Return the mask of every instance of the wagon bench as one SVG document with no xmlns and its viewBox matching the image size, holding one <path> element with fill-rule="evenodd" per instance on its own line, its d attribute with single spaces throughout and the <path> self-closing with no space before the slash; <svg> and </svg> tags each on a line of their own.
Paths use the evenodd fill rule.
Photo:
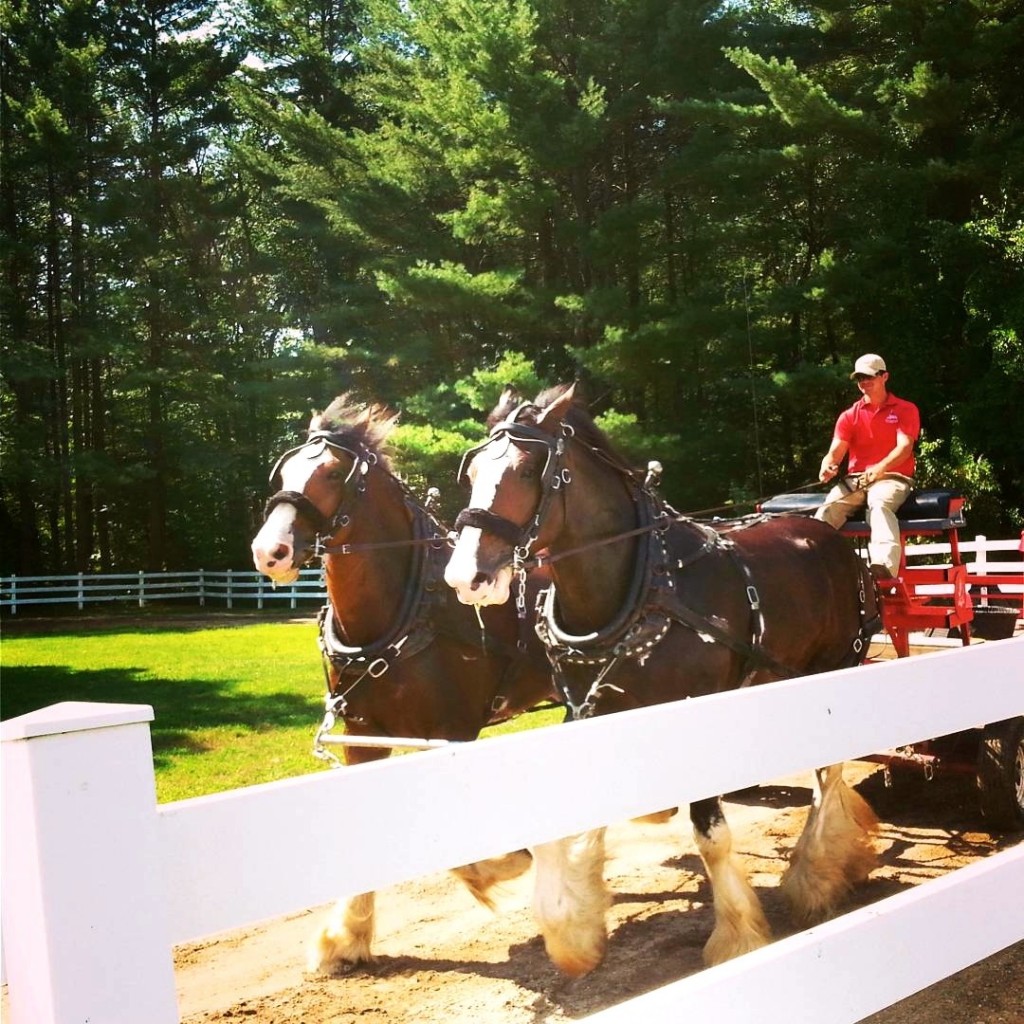
<svg viewBox="0 0 1024 1024">
<path fill-rule="evenodd" d="M 913 491 L 897 514 L 903 543 L 898 574 L 892 581 L 877 581 L 883 626 L 899 657 L 909 656 L 909 631 L 935 628 L 957 628 L 964 645 L 969 643 L 974 610 L 968 587 L 970 580 L 959 549 L 959 530 L 966 526 L 963 497 L 950 490 Z M 906 539 L 915 538 L 945 536 L 950 546 L 950 566 L 907 566 Z M 812 514 L 821 504 L 822 496 L 818 494 L 783 494 L 763 502 L 760 507 L 762 512 Z M 869 525 L 861 517 L 853 517 L 843 527 L 841 532 L 854 538 L 865 539 L 869 536 Z M 952 587 L 952 604 L 936 602 L 936 586 Z"/>
</svg>

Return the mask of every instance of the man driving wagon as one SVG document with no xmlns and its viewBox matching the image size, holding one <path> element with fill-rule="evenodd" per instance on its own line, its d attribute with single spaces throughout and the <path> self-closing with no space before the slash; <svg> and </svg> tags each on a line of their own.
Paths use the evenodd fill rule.
<svg viewBox="0 0 1024 1024">
<path fill-rule="evenodd" d="M 887 385 L 889 376 L 884 359 L 876 354 L 866 354 L 857 359 L 851 376 L 862 396 L 838 416 L 830 448 L 822 460 L 818 479 L 826 483 L 836 478 L 842 461 L 849 455 L 848 470 L 830 491 L 814 516 L 839 530 L 849 518 L 866 505 L 870 535 L 868 547 L 871 573 L 876 580 L 883 581 L 897 577 L 901 556 L 901 540 L 897 512 L 912 491 L 915 462 L 913 449 L 920 432 L 920 416 L 917 406 L 889 392 Z"/>
</svg>

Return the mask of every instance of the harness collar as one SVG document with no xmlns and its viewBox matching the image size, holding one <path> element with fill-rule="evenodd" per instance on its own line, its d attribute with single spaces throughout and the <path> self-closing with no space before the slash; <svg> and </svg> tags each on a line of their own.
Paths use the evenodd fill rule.
<svg viewBox="0 0 1024 1024">
<path fill-rule="evenodd" d="M 756 667 L 768 667 L 785 678 L 795 673 L 766 653 L 761 643 L 764 626 L 758 594 L 749 570 L 733 545 L 712 528 L 678 515 L 646 487 L 633 480 L 638 523 L 635 529 L 535 561 L 548 563 L 593 547 L 646 533 L 649 539 L 635 565 L 626 600 L 616 617 L 603 629 L 585 636 L 574 636 L 561 629 L 556 618 L 556 595 L 553 583 L 537 608 L 536 630 L 545 644 L 555 681 L 572 718 L 587 717 L 594 712 L 600 693 L 606 689 L 622 690 L 606 680 L 615 667 L 627 658 L 646 659 L 675 622 L 698 633 L 707 642 L 719 642 L 744 658 L 744 678 Z M 465 509 L 456 520 L 456 530 L 467 524 L 494 533 L 513 547 L 513 571 L 524 575 L 548 507 L 562 486 L 571 483 L 571 473 L 562 465 L 568 442 L 576 433 L 564 422 L 558 436 L 515 421 L 524 406 L 520 406 L 509 418 L 495 425 L 486 441 L 467 452 L 460 467 L 460 480 L 468 460 L 500 438 L 524 444 L 543 444 L 547 450 L 538 507 L 531 521 L 523 527 L 486 509 Z M 736 635 L 728 623 L 687 607 L 677 592 L 674 573 L 715 550 L 728 552 L 741 574 L 752 618 L 747 639 Z M 672 566 L 664 534 L 671 521 L 685 524 L 703 534 L 702 545 Z M 581 704 L 574 703 L 562 665 L 598 665 L 598 673 Z M 517 597 L 519 616 L 526 617 L 525 603 Z M 595 456 L 604 457 L 602 451 L 593 448 Z"/>
</svg>

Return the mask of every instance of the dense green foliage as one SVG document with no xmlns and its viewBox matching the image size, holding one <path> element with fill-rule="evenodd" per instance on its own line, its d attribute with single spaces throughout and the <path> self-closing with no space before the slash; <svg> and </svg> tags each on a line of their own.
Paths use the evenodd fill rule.
<svg viewBox="0 0 1024 1024">
<path fill-rule="evenodd" d="M 896 0 L 890 3 L 648 0 L 152 0 L 11 0 L 2 7 L 2 478 L 3 572 L 245 566 L 272 458 L 300 435 L 311 410 L 343 391 L 401 409 L 397 460 L 416 485 L 441 485 L 449 510 L 462 504 L 451 473 L 502 384 L 582 379 L 603 424 L 633 457 L 664 462 L 666 494 L 683 511 L 702 509 L 806 484 L 815 474 L 837 412 L 856 397 L 845 376 L 858 353 L 880 351 L 890 363 L 892 389 L 922 408 L 921 483 L 957 485 L 969 495 L 972 529 L 1003 534 L 1024 524 L 1024 15 L 1010 0 Z"/>
</svg>

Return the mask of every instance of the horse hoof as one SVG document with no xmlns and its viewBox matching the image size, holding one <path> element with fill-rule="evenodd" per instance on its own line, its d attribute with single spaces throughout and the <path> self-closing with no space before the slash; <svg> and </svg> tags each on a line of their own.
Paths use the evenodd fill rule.
<svg viewBox="0 0 1024 1024">
<path fill-rule="evenodd" d="M 503 856 L 462 866 L 452 869 L 452 874 L 459 878 L 478 902 L 493 912 L 497 908 L 489 893 L 494 886 L 521 876 L 532 866 L 533 860 L 531 854 L 526 850 L 520 850 Z"/>
<path fill-rule="evenodd" d="M 601 935 L 599 939 L 590 944 L 586 948 L 558 946 L 554 941 L 545 940 L 545 946 L 550 959 L 561 972 L 572 978 L 579 978 L 591 972 L 601 963 L 605 956 L 607 941 L 606 935 Z"/>
<path fill-rule="evenodd" d="M 678 808 L 670 808 L 634 818 L 632 821 L 638 824 L 662 824 L 667 822 L 678 813 Z"/>
<path fill-rule="evenodd" d="M 326 975 L 336 975 L 361 964 L 375 962 L 375 958 L 370 949 L 370 942 L 347 934 L 334 933 L 328 928 L 323 928 L 310 942 L 307 951 L 307 961 L 306 968 L 308 973 Z"/>
<path fill-rule="evenodd" d="M 734 928 L 716 926 L 703 949 L 703 960 L 706 966 L 714 966 L 769 944 L 772 940 L 770 928 L 764 919 L 759 922 L 753 922 L 750 929 L 738 930 Z"/>
<path fill-rule="evenodd" d="M 375 961 L 371 949 L 374 937 L 375 895 L 371 892 L 340 901 L 333 907 L 325 923 L 313 937 L 307 948 L 307 971 L 314 973 L 336 973 L 348 966 Z"/>
</svg>

